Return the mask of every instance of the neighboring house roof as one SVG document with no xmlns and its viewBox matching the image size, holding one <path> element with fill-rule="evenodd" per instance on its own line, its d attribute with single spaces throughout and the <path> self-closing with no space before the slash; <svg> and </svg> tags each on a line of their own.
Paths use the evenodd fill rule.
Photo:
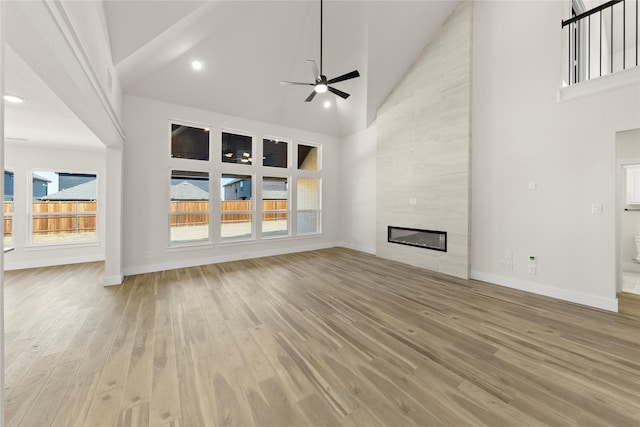
<svg viewBox="0 0 640 427">
<path fill-rule="evenodd" d="M 223 185 L 223 187 L 226 187 L 235 184 L 239 182 L 245 181 L 249 181 L 252 179 L 250 178 L 237 178 L 239 179 L 235 179 Z"/>
<path fill-rule="evenodd" d="M 175 185 L 172 185 L 170 191 L 170 196 L 171 200 L 209 200 L 209 193 L 206 191 L 186 181 L 183 181 Z"/>
<path fill-rule="evenodd" d="M 82 201 L 97 200 L 97 180 L 94 180 L 81 184 L 41 197 L 40 200 L 63 201 Z"/>
<path fill-rule="evenodd" d="M 266 200 L 286 200 L 289 193 L 285 190 L 267 190 L 262 192 L 262 198 Z"/>
<path fill-rule="evenodd" d="M 47 178 L 41 176 L 35 173 L 33 173 L 33 178 L 37 180 L 41 181 L 50 182 L 48 183 L 53 182 Z M 12 171 L 11 174 L 13 174 Z"/>
</svg>

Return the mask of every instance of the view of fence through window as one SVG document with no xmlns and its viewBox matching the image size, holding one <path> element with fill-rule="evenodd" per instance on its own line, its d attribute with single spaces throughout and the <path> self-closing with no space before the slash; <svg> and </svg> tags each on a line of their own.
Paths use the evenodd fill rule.
<svg viewBox="0 0 640 427">
<path fill-rule="evenodd" d="M 4 171 L 4 195 L 3 200 L 4 222 L 4 243 L 5 247 L 13 245 L 13 223 L 14 201 L 14 173 L 10 171 Z"/>
<path fill-rule="evenodd" d="M 210 241 L 209 178 L 208 172 L 200 172 L 173 170 L 171 175 L 170 226 L 170 236 L 172 244 Z M 253 219 L 252 190 L 253 180 L 250 175 L 222 174 L 220 182 L 220 236 L 222 240 L 231 240 L 252 238 Z M 263 192 L 261 229 L 263 237 L 289 236 L 288 179 L 279 177 L 264 177 L 262 181 Z"/>
<path fill-rule="evenodd" d="M 96 227 L 97 203 L 97 178 L 95 174 L 86 174 L 48 171 L 35 171 L 32 175 L 31 232 L 31 243 L 36 245 L 43 244 L 53 244 L 96 241 L 97 237 Z M 5 222 L 5 236 L 6 234 L 6 220 Z"/>
<path fill-rule="evenodd" d="M 209 174 L 204 172 L 173 170 L 171 176 L 170 199 L 170 243 L 177 243 L 209 241 Z"/>
</svg>

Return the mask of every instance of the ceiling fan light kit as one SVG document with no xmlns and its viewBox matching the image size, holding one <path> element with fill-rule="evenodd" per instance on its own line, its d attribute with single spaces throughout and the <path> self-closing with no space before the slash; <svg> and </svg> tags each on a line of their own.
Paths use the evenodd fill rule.
<svg viewBox="0 0 640 427">
<path fill-rule="evenodd" d="M 304 102 L 310 102 L 319 93 L 325 93 L 328 91 L 344 99 L 348 98 L 351 95 L 330 86 L 332 84 L 355 78 L 360 76 L 358 69 L 329 80 L 322 72 L 323 68 L 323 0 L 320 0 L 320 68 L 318 69 L 316 62 L 313 60 L 307 60 L 314 77 L 314 83 L 281 81 L 282 84 L 314 86 L 314 89 Z"/>
</svg>

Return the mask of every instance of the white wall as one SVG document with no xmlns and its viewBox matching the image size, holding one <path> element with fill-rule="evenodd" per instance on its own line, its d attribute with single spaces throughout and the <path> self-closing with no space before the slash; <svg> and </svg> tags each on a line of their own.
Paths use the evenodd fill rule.
<svg viewBox="0 0 640 427">
<path fill-rule="evenodd" d="M 340 243 L 343 246 L 369 253 L 375 253 L 376 199 L 376 149 L 377 135 L 376 124 L 375 122 L 366 129 L 341 139 L 340 146 L 341 169 L 340 174 Z"/>
<path fill-rule="evenodd" d="M 106 166 L 104 149 L 89 150 L 50 148 L 33 144 L 17 143 L 5 143 L 5 169 L 14 172 L 14 206 L 13 245 L 16 251 L 5 254 L 5 270 L 16 269 L 104 260 L 105 220 Z M 97 243 L 82 243 L 70 245 L 29 246 L 29 198 L 32 173 L 39 170 L 44 171 L 73 172 L 93 172 L 97 173 L 98 189 L 98 216 Z"/>
<path fill-rule="evenodd" d="M 629 86 L 560 103 L 556 102 L 556 92 L 563 76 L 561 50 L 563 40 L 560 25 L 563 2 L 497 2 L 487 1 L 474 4 L 474 46 L 472 180 L 472 239 L 471 255 L 472 277 L 616 311 L 615 286 L 615 131 L 640 127 L 640 87 Z M 499 264 L 509 250 L 513 252 L 513 270 L 502 269 Z M 528 274 L 528 258 L 531 254 L 537 257 L 537 274 Z M 592 204 L 603 204 L 602 214 L 591 214 Z M 530 181 L 536 183 L 536 191 L 528 190 Z"/>
<path fill-rule="evenodd" d="M 124 118 L 127 135 L 124 147 L 124 254 L 123 262 L 125 275 L 208 263 L 335 246 L 338 242 L 339 232 L 340 150 L 337 138 L 219 114 L 212 112 L 138 97 L 124 96 Z M 209 171 L 213 189 L 211 201 L 216 204 L 216 186 L 220 178 L 220 132 L 222 128 L 253 133 L 261 151 L 262 136 L 289 138 L 294 143 L 302 142 L 322 144 L 322 199 L 323 233 L 319 235 L 260 240 L 242 243 L 220 243 L 215 241 L 210 245 L 185 248 L 169 248 L 168 214 L 169 202 L 169 181 L 171 165 L 186 169 L 195 168 Z M 216 161 L 170 160 L 170 123 L 171 119 L 209 127 L 213 138 L 211 156 Z M 251 173 L 269 176 L 283 171 L 259 166 L 251 169 Z M 241 173 L 247 173 L 242 165 L 229 165 Z M 291 167 L 286 173 L 295 178 L 299 172 Z"/>
</svg>

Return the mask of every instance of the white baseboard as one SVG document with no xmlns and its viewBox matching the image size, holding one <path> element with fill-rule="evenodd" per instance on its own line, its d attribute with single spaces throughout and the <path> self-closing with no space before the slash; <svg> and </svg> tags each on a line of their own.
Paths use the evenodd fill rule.
<svg viewBox="0 0 640 427">
<path fill-rule="evenodd" d="M 273 249 L 238 254 L 199 258 L 195 259 L 187 259 L 176 261 L 154 264 L 125 267 L 124 272 L 125 276 L 156 272 L 203 265 L 257 258 L 280 255 L 291 253 L 302 252 L 314 250 L 325 249 L 340 246 L 334 242 L 332 243 L 326 243 L 285 248 Z"/>
<path fill-rule="evenodd" d="M 609 299 L 564 289 L 546 285 L 515 279 L 483 272 L 471 270 L 470 278 L 494 284 L 550 297 L 579 304 L 609 311 L 618 312 L 618 300 L 615 298 Z"/>
<path fill-rule="evenodd" d="M 106 277 L 106 275 L 103 279 L 102 285 L 105 286 L 114 286 L 123 284 L 124 276 L 120 275 L 115 275 L 117 276 L 112 276 Z"/>
<path fill-rule="evenodd" d="M 55 266 L 64 265 L 83 263 L 102 261 L 104 261 L 104 255 L 89 255 L 87 256 L 79 256 L 41 259 L 37 258 L 20 261 L 10 260 L 5 257 L 5 262 L 4 267 L 5 271 Z"/>
<path fill-rule="evenodd" d="M 366 253 L 373 255 L 375 255 L 376 251 L 375 247 L 368 247 L 359 245 L 355 245 L 347 242 L 340 242 L 339 241 L 338 246 Z"/>
</svg>

